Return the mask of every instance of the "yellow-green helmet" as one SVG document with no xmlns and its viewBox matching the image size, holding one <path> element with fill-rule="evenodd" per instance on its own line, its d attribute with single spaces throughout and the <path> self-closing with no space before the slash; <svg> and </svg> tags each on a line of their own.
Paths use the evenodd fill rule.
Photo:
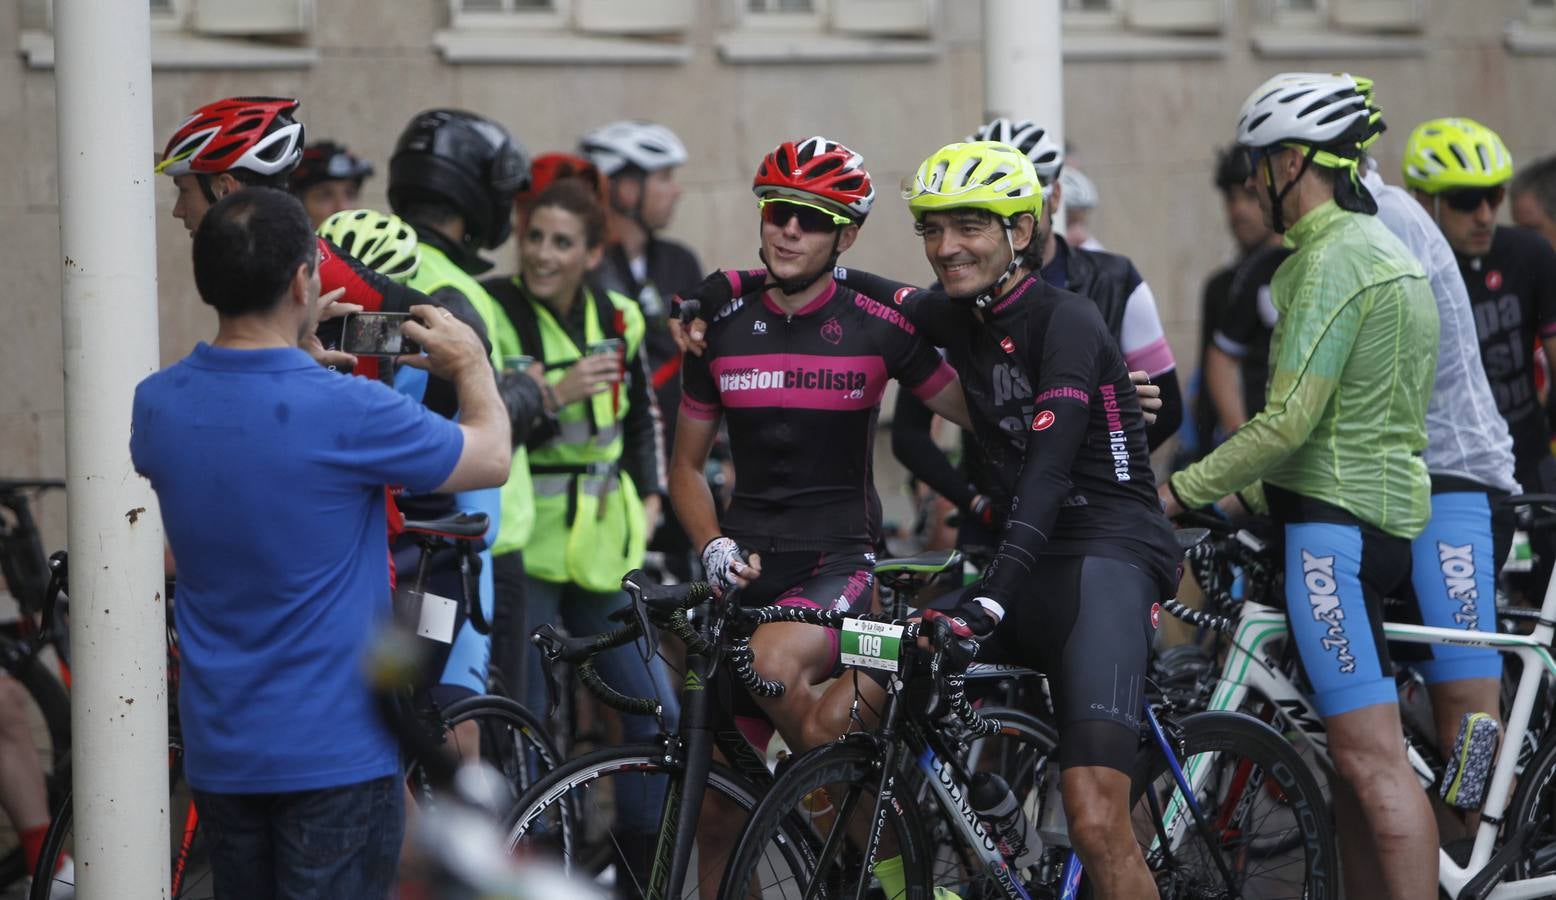
<svg viewBox="0 0 1556 900">
<path fill-rule="evenodd" d="M 967 208 L 983 209 L 1007 220 L 1025 212 L 1040 218 L 1043 207 L 1042 186 L 1031 161 L 1017 148 L 1007 144 L 987 141 L 948 144 L 934 153 L 920 165 L 911 187 L 903 193 L 916 220 L 933 211 Z"/>
<path fill-rule="evenodd" d="M 421 259 L 418 238 L 413 228 L 397 216 L 367 209 L 337 211 L 322 223 L 316 232 L 368 268 L 404 285 L 417 273 Z"/>
<path fill-rule="evenodd" d="M 1405 183 L 1410 187 L 1432 194 L 1455 188 L 1492 187 L 1508 182 L 1514 174 L 1512 157 L 1503 141 L 1495 132 L 1468 118 L 1441 118 L 1425 122 L 1414 128 L 1407 141 L 1402 165 Z"/>
</svg>

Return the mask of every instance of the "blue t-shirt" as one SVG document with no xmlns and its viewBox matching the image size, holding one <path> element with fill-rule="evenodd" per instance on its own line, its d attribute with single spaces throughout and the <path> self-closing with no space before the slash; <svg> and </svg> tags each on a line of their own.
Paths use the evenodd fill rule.
<svg viewBox="0 0 1556 900">
<path fill-rule="evenodd" d="M 329 372 L 297 348 L 238 350 L 200 344 L 182 361 L 145 379 L 135 390 L 131 445 L 134 467 L 151 481 L 179 570 L 175 614 L 182 654 L 179 704 L 187 775 L 193 788 L 219 793 L 266 793 L 335 787 L 397 773 L 397 745 L 380 721 L 361 669 L 365 650 L 390 611 L 385 485 L 429 492 L 448 478 L 464 444 L 459 427 L 380 383 Z"/>
</svg>

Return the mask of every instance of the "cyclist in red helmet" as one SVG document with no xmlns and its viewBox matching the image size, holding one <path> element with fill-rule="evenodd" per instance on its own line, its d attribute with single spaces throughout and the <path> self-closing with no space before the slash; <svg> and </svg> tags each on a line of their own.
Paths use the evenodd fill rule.
<svg viewBox="0 0 1556 900">
<path fill-rule="evenodd" d="M 285 189 L 304 156 L 304 127 L 293 115 L 301 103 L 296 99 L 271 97 L 235 97 L 208 103 L 187 116 L 171 136 L 154 172 L 171 176 L 179 192 L 171 214 L 183 222 L 191 237 L 210 206 L 226 195 L 253 185 Z M 486 340 L 484 323 L 474 308 L 457 296 L 433 299 L 366 268 L 321 237 L 319 271 L 324 295 L 340 291 L 324 318 L 358 308 L 368 311 L 408 312 L 412 305 L 429 303 L 447 308 Z M 378 360 L 370 358 L 357 359 L 333 349 L 338 345 L 339 324 L 338 319 L 322 322 L 317 340 L 303 346 L 320 362 L 369 377 L 378 377 Z M 428 407 L 449 416 L 455 411 L 453 390 L 431 391 Z"/>
<path fill-rule="evenodd" d="M 672 503 L 701 557 L 709 579 L 726 590 L 741 585 L 741 602 L 867 611 L 872 604 L 874 552 L 882 540 L 881 510 L 872 475 L 874 426 L 882 393 L 891 378 L 953 421 L 968 421 L 956 375 L 893 307 L 834 282 L 832 268 L 839 255 L 853 244 L 874 200 L 873 186 L 859 154 L 824 137 L 782 143 L 761 161 L 753 185 L 760 212 L 761 268 L 750 275 L 761 288 L 708 313 L 707 350 L 684 359 L 682 403 L 669 476 Z M 802 751 L 838 737 L 847 722 L 827 721 L 820 685 L 839 672 L 838 638 L 832 630 L 794 623 L 775 623 L 759 629 L 752 641 L 760 673 L 788 685 L 782 696 L 749 701 L 741 729 L 762 749 L 775 726 L 793 750 Z M 722 420 L 727 425 L 737 478 L 731 505 L 720 518 L 707 485 L 703 468 Z M 702 839 L 716 842 L 720 810 L 710 809 Z M 846 679 L 835 686 L 853 696 Z"/>
</svg>

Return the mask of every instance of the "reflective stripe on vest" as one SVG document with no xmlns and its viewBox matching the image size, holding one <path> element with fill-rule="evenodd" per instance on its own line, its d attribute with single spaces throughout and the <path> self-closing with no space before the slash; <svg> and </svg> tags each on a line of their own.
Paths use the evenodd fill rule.
<svg viewBox="0 0 1556 900">
<path fill-rule="evenodd" d="M 612 534 L 620 532 L 626 510 L 637 505 L 616 500 L 625 478 L 617 469 L 623 450 L 623 422 L 628 411 L 628 385 L 623 381 L 618 392 L 608 391 L 565 405 L 557 414 L 558 433 L 543 445 L 530 450 L 534 491 L 537 518 L 533 537 L 525 549 L 526 572 L 533 577 L 552 582 L 576 582 L 579 570 L 621 566 L 608 577 L 618 580 L 629 569 L 641 565 L 642 559 L 615 558 L 620 551 L 594 547 L 591 559 L 568 560 L 569 548 L 580 543 L 571 539 L 578 522 L 572 517 L 577 493 L 602 499 L 604 520 L 586 524 Z M 577 302 L 583 303 L 584 348 L 580 349 L 547 306 L 525 295 L 535 319 L 541 347 L 521 351 L 545 361 L 546 377 L 553 385 L 560 382 L 570 367 L 583 357 L 583 349 L 609 336 L 599 319 L 598 304 L 587 288 Z M 626 324 L 619 336 L 625 340 L 628 361 L 639 353 L 645 328 L 641 313 L 633 302 L 612 292 L 607 299 Z M 633 522 L 633 532 L 642 527 Z"/>
</svg>

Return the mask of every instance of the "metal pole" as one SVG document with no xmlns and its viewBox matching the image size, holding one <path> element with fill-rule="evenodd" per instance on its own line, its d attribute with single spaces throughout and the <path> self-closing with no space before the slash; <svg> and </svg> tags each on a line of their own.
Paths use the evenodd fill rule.
<svg viewBox="0 0 1556 900">
<path fill-rule="evenodd" d="M 154 495 L 148 483 L 134 472 L 128 455 L 133 387 L 159 365 L 153 182 L 149 4 L 122 0 L 56 0 L 54 12 L 60 196 L 71 607 L 74 843 L 79 899 L 162 898 L 169 890 L 168 748 L 163 533 Z"/>
<path fill-rule="evenodd" d="M 984 89 L 987 118 L 1002 116 L 1035 121 L 1062 147 L 1065 133 L 1064 120 L 1062 45 L 1062 13 L 1060 0 L 984 0 Z M 1054 228 L 1063 231 L 1063 221 L 1056 214 Z"/>
</svg>

